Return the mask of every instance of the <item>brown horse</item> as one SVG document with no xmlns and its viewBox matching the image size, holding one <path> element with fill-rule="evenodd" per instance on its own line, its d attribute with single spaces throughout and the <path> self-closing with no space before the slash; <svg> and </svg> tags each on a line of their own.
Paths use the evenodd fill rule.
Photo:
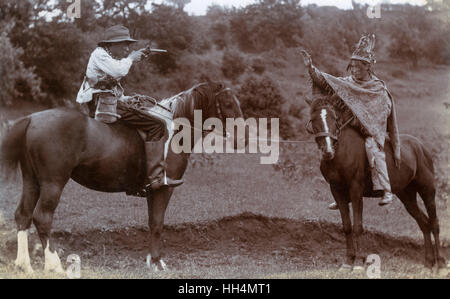
<svg viewBox="0 0 450 299">
<path fill-rule="evenodd" d="M 335 95 L 334 96 L 317 99 L 311 104 L 311 114 L 312 130 L 321 153 L 320 169 L 324 177 L 329 184 L 333 196 L 339 208 L 347 245 L 347 251 L 346 262 L 342 265 L 341 270 L 363 270 L 364 257 L 360 255 L 360 237 L 363 231 L 362 221 L 363 203 L 362 197 L 376 197 L 381 195 L 373 192 L 369 165 L 366 157 L 365 142 L 360 130 L 352 125 L 356 123 L 351 121 L 353 116 L 349 109 L 345 107 L 339 97 Z M 433 162 L 430 154 L 418 139 L 409 135 L 401 135 L 401 163 L 400 168 L 396 168 L 394 164 L 392 147 L 389 141 L 386 141 L 385 147 L 387 166 L 393 192 L 400 199 L 411 216 L 415 219 L 423 233 L 425 246 L 425 265 L 430 268 L 436 263 L 439 270 L 445 271 L 446 266 L 444 257 L 440 246 L 438 217 L 436 213 L 435 196 L 436 190 L 434 177 Z M 428 216 L 419 209 L 417 198 L 417 193 L 419 193 L 425 205 Z M 353 214 L 353 230 L 349 209 L 348 202 L 352 202 Z M 431 238 L 431 232 L 434 236 L 434 247 Z"/>
<path fill-rule="evenodd" d="M 45 270 L 59 272 L 63 271 L 59 258 L 52 245 L 50 237 L 53 215 L 64 187 L 70 178 L 82 185 L 94 190 L 106 192 L 132 192 L 142 187 L 145 177 L 145 158 L 143 141 L 138 132 L 119 121 L 110 125 L 99 122 L 77 111 L 66 108 L 57 108 L 32 114 L 17 120 L 2 131 L 0 164 L 4 174 L 10 175 L 20 163 L 23 181 L 22 197 L 15 213 L 15 219 L 18 230 L 18 251 L 16 265 L 27 272 L 32 272 L 28 248 L 27 234 L 32 222 L 36 227 L 45 253 Z M 193 133 L 194 127 L 193 120 L 194 110 L 202 110 L 203 119 L 215 117 L 221 120 L 223 125 L 223 136 L 228 133 L 225 128 L 225 118 L 239 118 L 243 117 L 239 102 L 231 90 L 219 83 L 209 83 L 199 84 L 163 102 L 174 111 L 173 119 L 185 117 L 190 123 L 191 136 L 198 136 Z M 163 187 L 147 198 L 150 233 L 150 254 L 147 258 L 147 265 L 155 270 L 166 268 L 160 254 L 161 236 L 166 208 L 174 189 Z M 169 146 L 167 158 L 167 175 L 173 178 L 180 179 L 185 172 L 190 154 L 183 152 L 176 155 Z M 234 133 L 234 147 L 243 142 Z M 193 148 L 196 140 L 192 137 L 191 143 Z"/>
</svg>

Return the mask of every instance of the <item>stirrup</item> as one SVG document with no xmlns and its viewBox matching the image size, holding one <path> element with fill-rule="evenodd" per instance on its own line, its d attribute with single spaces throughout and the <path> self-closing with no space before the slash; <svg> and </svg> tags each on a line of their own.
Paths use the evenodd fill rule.
<svg viewBox="0 0 450 299">
<path fill-rule="evenodd" d="M 328 209 L 333 210 L 338 210 L 338 206 L 336 202 L 334 202 L 328 205 Z"/>
<path fill-rule="evenodd" d="M 179 180 L 175 180 L 168 178 L 166 178 L 166 182 L 165 186 L 166 185 L 169 187 L 175 187 L 179 186 L 185 182 L 181 179 Z"/>
<path fill-rule="evenodd" d="M 145 186 L 148 188 L 152 190 L 156 190 L 164 186 L 171 187 L 176 187 L 184 183 L 184 182 L 182 179 L 178 180 L 173 180 L 167 177 L 166 176 L 166 180 L 164 180 L 164 176 L 163 178 L 159 178 L 155 179 Z"/>
</svg>

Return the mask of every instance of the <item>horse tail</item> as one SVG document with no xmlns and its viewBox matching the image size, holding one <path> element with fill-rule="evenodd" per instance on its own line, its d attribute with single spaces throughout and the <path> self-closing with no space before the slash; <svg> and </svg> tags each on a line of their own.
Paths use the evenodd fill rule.
<svg viewBox="0 0 450 299">
<path fill-rule="evenodd" d="M 25 136 L 29 125 L 31 121 L 30 117 L 26 116 L 13 121 L 6 121 L 0 124 L 0 177 L 1 181 L 7 180 L 16 173 L 19 161 L 24 151 L 25 145 Z"/>
</svg>

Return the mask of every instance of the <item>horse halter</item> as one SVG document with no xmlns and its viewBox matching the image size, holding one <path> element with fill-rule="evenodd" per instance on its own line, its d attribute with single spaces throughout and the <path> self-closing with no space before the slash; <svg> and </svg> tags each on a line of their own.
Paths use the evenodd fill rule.
<svg viewBox="0 0 450 299">
<path fill-rule="evenodd" d="M 339 132 L 339 128 L 336 129 L 336 134 L 335 134 L 331 132 L 320 132 L 316 133 L 312 132 L 312 135 L 313 133 L 315 139 L 319 138 L 320 137 L 329 137 L 337 141 L 338 139 Z M 332 107 L 330 106 L 321 106 L 315 109 L 317 110 L 328 109 L 333 111 L 333 114 L 336 120 L 337 120 L 336 114 L 335 114 L 334 110 L 330 109 Z M 309 121 L 312 122 L 312 120 Z M 308 124 L 309 126 L 309 123 Z"/>
<path fill-rule="evenodd" d="M 321 137 L 329 137 L 334 140 L 337 141 L 339 136 L 341 132 L 354 118 L 354 116 L 353 116 L 342 125 L 336 127 L 336 133 L 334 134 L 330 132 L 322 132 L 316 133 L 312 132 L 312 129 L 311 132 L 308 126 L 312 121 L 311 119 L 306 126 L 307 127 L 307 131 L 311 133 L 314 137 L 315 139 Z M 330 108 L 333 112 L 333 116 L 334 115 L 337 122 L 339 121 L 334 110 L 331 106 L 321 106 L 317 108 L 317 110 L 322 109 Z"/>
</svg>

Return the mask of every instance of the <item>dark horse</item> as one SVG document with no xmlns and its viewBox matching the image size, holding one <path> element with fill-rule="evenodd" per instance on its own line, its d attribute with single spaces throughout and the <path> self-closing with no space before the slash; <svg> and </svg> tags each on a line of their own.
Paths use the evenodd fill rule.
<svg viewBox="0 0 450 299">
<path fill-rule="evenodd" d="M 360 237 L 363 231 L 362 221 L 363 203 L 362 197 L 376 197 L 381 195 L 373 193 L 369 164 L 366 157 L 365 142 L 360 130 L 351 122 L 353 115 L 336 94 L 332 96 L 316 99 L 311 105 L 311 113 L 312 129 L 322 156 L 320 169 L 324 177 L 329 184 L 333 196 L 339 208 L 347 245 L 347 251 L 346 262 L 342 265 L 341 270 L 363 270 L 364 257 L 360 255 Z M 436 190 L 434 177 L 433 162 L 430 154 L 418 139 L 411 135 L 400 135 L 401 143 L 401 162 L 400 169 L 394 166 L 392 146 L 387 139 L 385 146 L 386 159 L 392 190 L 402 202 L 409 213 L 416 221 L 423 233 L 425 246 L 425 265 L 431 268 L 436 262 L 438 269 L 445 271 L 446 266 L 440 245 L 438 217 L 436 213 L 435 196 Z M 419 193 L 425 205 L 428 216 L 419 208 L 417 200 L 417 193 Z M 352 202 L 353 214 L 353 230 L 350 216 L 348 202 Z M 434 247 L 431 238 L 431 232 L 434 236 Z"/>
<path fill-rule="evenodd" d="M 63 271 L 59 258 L 52 245 L 50 234 L 53 216 L 63 189 L 70 178 L 82 185 L 94 190 L 106 192 L 122 192 L 133 191 L 142 186 L 145 179 L 145 164 L 144 143 L 138 132 L 119 121 L 109 125 L 97 121 L 77 111 L 66 108 L 57 108 L 32 114 L 17 120 L 3 129 L 0 160 L 3 172 L 7 175 L 12 173 L 20 163 L 23 181 L 22 197 L 15 213 L 15 219 L 18 230 L 18 252 L 15 264 L 27 272 L 32 272 L 28 250 L 28 228 L 34 223 L 43 246 L 45 257 L 45 270 L 59 272 Z M 194 110 L 201 110 L 203 119 L 214 117 L 220 119 L 224 128 L 219 138 L 228 133 L 225 124 L 226 118 L 239 118 L 243 117 L 238 100 L 230 89 L 219 83 L 200 83 L 172 98 L 160 102 L 173 110 L 173 119 L 184 118 L 190 122 L 192 148 L 195 144 L 194 135 Z M 173 192 L 171 188 L 164 187 L 147 196 L 150 250 L 150 254 L 147 258 L 147 264 L 154 269 L 167 269 L 160 255 L 161 237 L 166 208 Z M 167 175 L 180 180 L 186 169 L 190 153 L 183 152 L 175 154 L 169 145 L 167 160 Z M 234 148 L 246 141 L 233 134 Z"/>
</svg>

